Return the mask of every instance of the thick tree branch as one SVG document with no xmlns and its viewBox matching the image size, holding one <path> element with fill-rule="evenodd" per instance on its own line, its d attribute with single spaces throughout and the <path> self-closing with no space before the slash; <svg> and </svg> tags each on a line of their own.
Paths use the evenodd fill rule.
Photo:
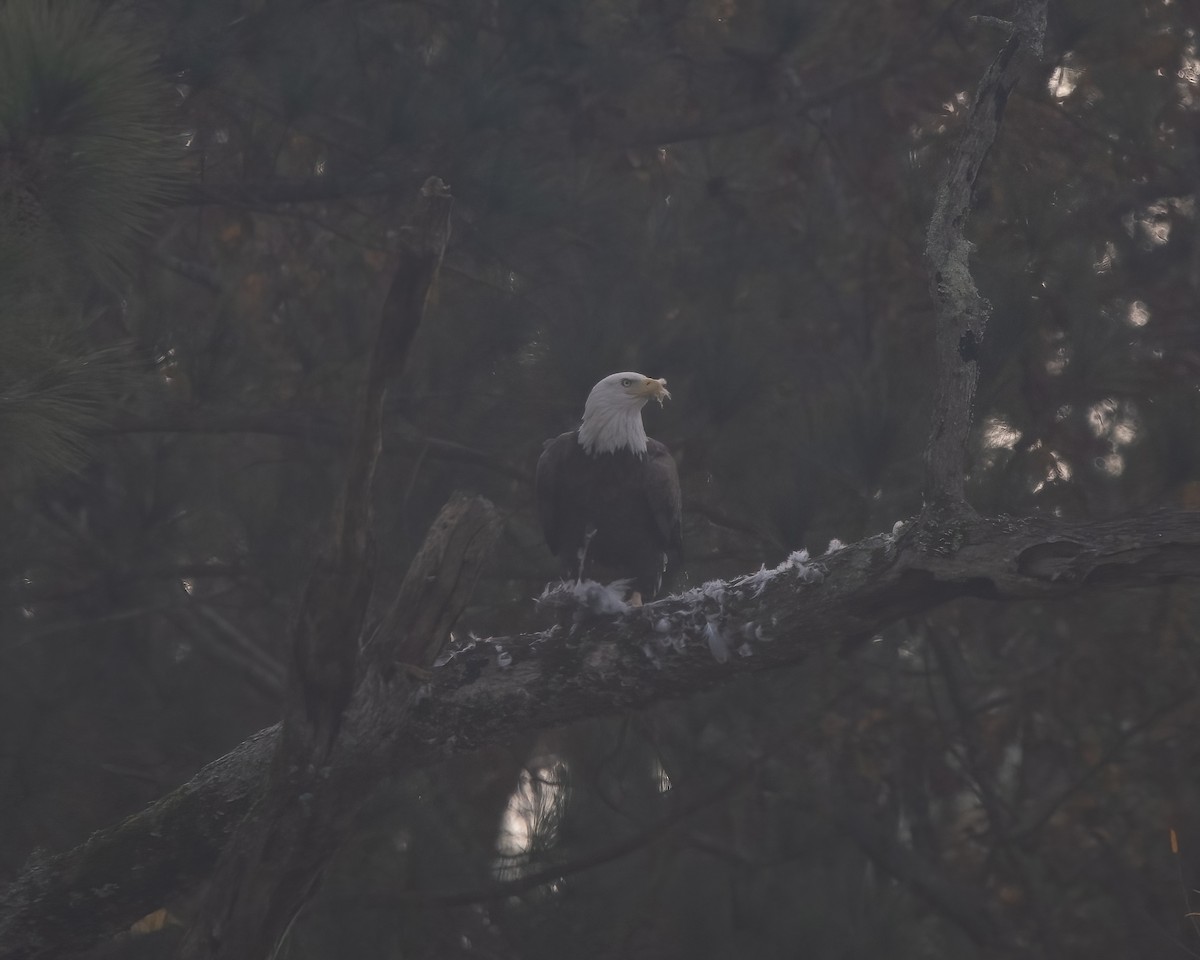
<svg viewBox="0 0 1200 960">
<path fill-rule="evenodd" d="M 978 375 L 978 357 L 990 308 L 975 286 L 969 267 L 970 248 L 965 232 L 979 173 L 999 129 L 1008 97 L 1018 79 L 1024 50 L 1039 56 L 1046 23 L 1046 0 L 1021 0 L 1019 19 L 1010 38 L 982 77 L 947 177 L 939 189 L 927 234 L 926 256 L 929 266 L 931 292 L 935 303 L 938 382 L 927 449 L 924 500 L 927 509 L 964 509 L 965 460 Z"/>
<path fill-rule="evenodd" d="M 869 638 L 891 623 L 963 596 L 1002 601 L 1067 597 L 1083 591 L 1124 589 L 1200 577 L 1200 513 L 1165 513 L 1090 524 L 1072 524 L 1046 519 L 960 518 L 944 525 L 936 536 L 876 536 L 814 561 L 794 561 L 765 573 L 657 602 L 614 618 L 588 618 L 538 634 L 491 638 L 458 647 L 435 673 L 427 695 L 391 733 L 385 758 L 369 752 L 375 776 L 437 763 L 446 757 L 540 729 L 692 694 L 747 672 L 788 666 L 817 653 L 834 653 Z M 279 732 L 273 726 L 201 771 L 192 781 L 120 825 L 98 833 L 77 849 L 36 862 L 0 898 L 0 960 L 32 960 L 96 942 L 189 890 L 204 878 L 265 777 Z"/>
</svg>

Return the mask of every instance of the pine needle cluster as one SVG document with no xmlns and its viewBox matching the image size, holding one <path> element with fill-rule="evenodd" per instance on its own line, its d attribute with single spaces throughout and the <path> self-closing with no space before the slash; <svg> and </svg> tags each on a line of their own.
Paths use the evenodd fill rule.
<svg viewBox="0 0 1200 960">
<path fill-rule="evenodd" d="M 164 80 L 155 73 L 153 54 L 119 7 L 75 0 L 61 3 L 12 0 L 0 5 L 0 441 L 6 452 L 3 481 L 76 469 L 87 459 L 87 436 L 97 428 L 101 410 L 130 366 L 124 349 L 90 343 L 83 317 L 96 315 L 96 303 L 116 303 L 134 265 L 137 251 L 171 190 L 176 158 L 163 121 Z"/>
</svg>

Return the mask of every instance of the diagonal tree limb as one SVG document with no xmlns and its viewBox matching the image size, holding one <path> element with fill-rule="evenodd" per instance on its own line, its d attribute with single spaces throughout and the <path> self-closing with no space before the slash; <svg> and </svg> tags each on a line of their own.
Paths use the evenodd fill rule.
<svg viewBox="0 0 1200 960">
<path fill-rule="evenodd" d="M 996 601 L 1045 600 L 1172 582 L 1180 578 L 1200 579 L 1200 513 L 1162 513 L 1080 525 L 1050 519 L 968 518 L 932 550 L 905 536 L 876 536 L 804 565 L 786 565 L 776 573 L 660 601 L 615 618 L 599 617 L 542 633 L 492 638 L 456 647 L 447 663 L 435 670 L 428 694 L 393 734 L 383 755 L 365 749 L 353 763 L 366 763 L 375 777 L 439 763 L 445 758 L 540 729 L 692 694 L 748 672 L 785 667 L 862 642 L 896 621 L 962 597 L 985 597 Z M 169 901 L 190 892 L 206 877 L 235 825 L 251 805 L 271 763 L 279 734 L 277 725 L 261 732 L 161 800 L 71 851 L 33 863 L 0 897 L 0 960 L 36 960 L 94 944 Z M 355 729 L 383 727 L 388 717 L 382 713 Z"/>
</svg>

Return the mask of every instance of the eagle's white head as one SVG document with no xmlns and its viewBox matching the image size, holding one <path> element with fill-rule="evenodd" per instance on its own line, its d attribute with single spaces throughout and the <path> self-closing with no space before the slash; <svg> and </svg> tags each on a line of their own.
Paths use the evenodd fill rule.
<svg viewBox="0 0 1200 960">
<path fill-rule="evenodd" d="M 626 372 L 612 374 L 599 381 L 592 389 L 587 399 L 579 432 L 579 441 L 586 452 L 592 455 L 611 452 L 627 447 L 636 454 L 644 454 L 647 447 L 647 438 L 641 418 L 641 410 L 648 400 L 657 399 L 660 404 L 671 396 L 666 387 L 666 380 L 650 378 L 638 373 Z"/>
</svg>

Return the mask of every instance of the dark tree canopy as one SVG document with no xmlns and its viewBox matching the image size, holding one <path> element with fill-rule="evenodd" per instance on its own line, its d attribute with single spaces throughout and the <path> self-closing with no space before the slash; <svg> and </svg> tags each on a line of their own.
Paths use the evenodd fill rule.
<svg viewBox="0 0 1200 960">
<path fill-rule="evenodd" d="M 1038 53 L 1037 3 L 726 0 L 486 2 L 6 0 L 0 17 L 0 885 L 0 958 L 42 956 L 220 956 L 217 938 L 273 915 L 280 957 L 1163 957 L 1196 956 L 1200 826 L 1197 677 L 1200 552 L 1200 220 L 1200 61 L 1189 3 L 1055 0 Z M 558 568 L 538 530 L 531 478 L 543 440 L 572 427 L 595 380 L 626 368 L 668 379 L 674 399 L 645 422 L 679 462 L 687 559 L 684 597 L 620 617 L 587 615 L 561 597 L 533 605 Z"/>
</svg>

